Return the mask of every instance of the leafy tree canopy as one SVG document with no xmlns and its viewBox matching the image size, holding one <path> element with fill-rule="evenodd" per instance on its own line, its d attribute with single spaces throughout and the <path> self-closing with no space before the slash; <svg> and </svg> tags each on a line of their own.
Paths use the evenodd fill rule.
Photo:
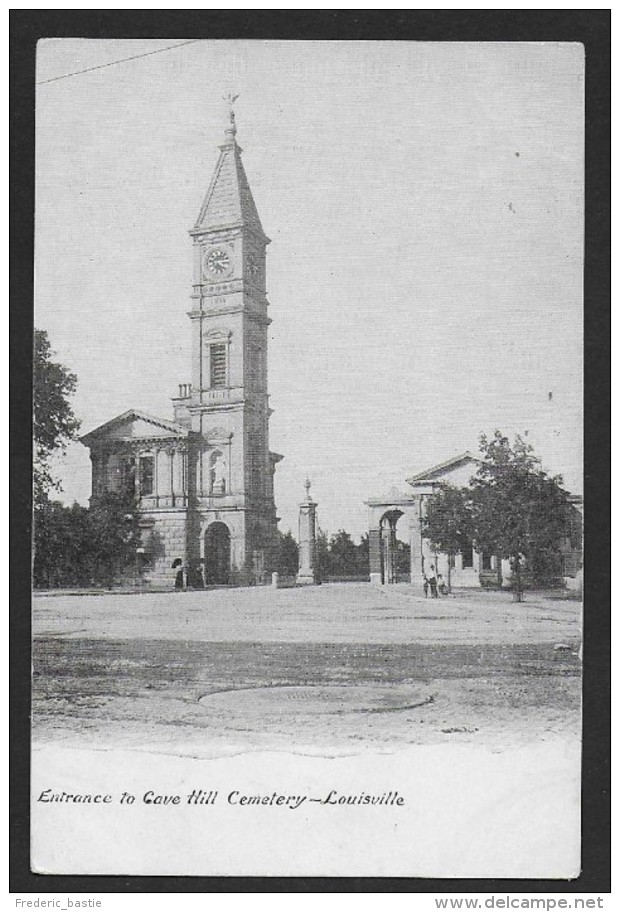
<svg viewBox="0 0 620 912">
<path fill-rule="evenodd" d="M 50 490 L 59 488 L 58 482 L 53 479 L 49 464 L 50 458 L 55 451 L 64 451 L 68 443 L 76 437 L 80 423 L 75 417 L 69 400 L 77 386 L 77 377 L 61 364 L 53 360 L 47 332 L 35 329 L 34 338 L 33 375 L 33 406 L 34 416 L 33 427 L 35 451 L 34 457 L 34 483 L 35 503 L 41 502 Z"/>
<path fill-rule="evenodd" d="M 285 577 L 293 577 L 297 574 L 298 568 L 298 545 L 290 531 L 283 533 L 278 529 L 277 560 L 277 569 L 280 574 Z"/>
<path fill-rule="evenodd" d="M 129 496 L 110 492 L 99 497 L 89 509 L 76 504 L 69 508 L 58 502 L 45 499 L 36 509 L 34 531 L 34 560 L 33 569 L 34 585 L 39 588 L 50 588 L 99 585 L 110 587 L 128 574 L 133 575 L 136 567 L 140 542 L 139 516 L 135 500 Z"/>
<path fill-rule="evenodd" d="M 483 458 L 476 477 L 472 481 L 472 514 L 475 542 L 478 549 L 490 551 L 510 561 L 516 580 L 517 595 L 521 594 L 521 574 L 523 559 L 534 574 L 541 559 L 558 554 L 560 541 L 570 531 L 570 505 L 568 495 L 561 487 L 561 476 L 551 477 L 541 469 L 539 460 L 534 456 L 532 448 L 518 435 L 513 444 L 497 429 L 492 439 L 482 435 L 480 439 L 480 448 Z"/>
<path fill-rule="evenodd" d="M 353 574 L 357 572 L 357 547 L 354 543 L 349 533 L 342 529 L 331 536 L 329 544 L 329 572 L 334 575 L 338 575 L 343 576 L 349 574 Z"/>
<path fill-rule="evenodd" d="M 452 555 L 467 548 L 473 543 L 477 549 L 510 561 L 514 577 L 517 597 L 521 598 L 523 565 L 537 582 L 558 575 L 561 540 L 571 534 L 571 508 L 568 494 L 563 490 L 561 476 L 552 477 L 543 471 L 531 447 L 518 435 L 513 443 L 497 429 L 492 437 L 480 436 L 480 450 L 483 457 L 470 487 L 459 489 L 445 484 L 427 499 L 425 515 L 421 519 L 423 533 L 436 550 Z"/>
<path fill-rule="evenodd" d="M 421 527 L 423 535 L 429 540 L 434 550 L 443 552 L 451 557 L 471 546 L 474 533 L 471 496 L 471 491 L 447 485 L 443 485 L 426 499 L 425 511 L 421 518 Z M 451 559 L 448 563 L 448 588 L 451 588 Z"/>
<path fill-rule="evenodd" d="M 421 525 L 424 536 L 429 539 L 433 549 L 451 555 L 466 549 L 471 544 L 473 533 L 471 495 L 468 490 L 447 485 L 443 485 L 426 500 L 425 513 L 421 518 Z"/>
<path fill-rule="evenodd" d="M 325 580 L 331 578 L 362 578 L 367 577 L 369 570 L 369 543 L 367 534 L 362 535 L 360 544 L 356 545 L 349 533 L 342 529 L 330 536 L 320 528 L 317 530 L 316 547 L 317 570 L 320 579 Z"/>
</svg>

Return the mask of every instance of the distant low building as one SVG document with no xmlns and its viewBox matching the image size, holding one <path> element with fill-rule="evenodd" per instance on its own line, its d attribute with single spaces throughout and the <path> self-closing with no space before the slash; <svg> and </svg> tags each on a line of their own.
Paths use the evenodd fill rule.
<svg viewBox="0 0 620 912">
<path fill-rule="evenodd" d="M 366 502 L 369 512 L 370 581 L 377 584 L 387 584 L 396 582 L 397 535 L 410 545 L 410 578 L 412 583 L 421 585 L 430 565 L 434 565 L 436 572 L 448 579 L 449 556 L 433 550 L 421 530 L 421 519 L 424 515 L 426 500 L 443 484 L 466 488 L 477 471 L 480 461 L 468 451 L 445 462 L 430 468 L 407 479 L 410 490 L 400 491 L 393 487 L 385 496 L 371 497 Z M 452 585 L 457 587 L 500 586 L 511 586 L 511 574 L 509 562 L 491 553 L 477 551 L 473 545 L 454 556 L 450 574 Z M 583 503 L 580 496 L 570 495 L 571 533 L 558 544 L 561 555 L 561 573 L 568 588 L 579 588 L 581 584 Z"/>
</svg>

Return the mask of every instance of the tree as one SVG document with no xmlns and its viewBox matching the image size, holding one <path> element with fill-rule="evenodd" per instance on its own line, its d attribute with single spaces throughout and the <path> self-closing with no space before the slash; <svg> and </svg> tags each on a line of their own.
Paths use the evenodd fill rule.
<svg viewBox="0 0 620 912">
<path fill-rule="evenodd" d="M 368 576 L 370 571 L 369 556 L 369 533 L 363 533 L 360 539 L 360 543 L 357 547 L 357 561 L 358 571 L 361 575 Z"/>
<path fill-rule="evenodd" d="M 99 585 L 111 587 L 118 578 L 136 569 L 140 542 L 139 516 L 134 498 L 122 494 L 108 493 L 98 497 L 89 510 L 76 503 L 69 509 L 59 502 L 46 499 L 38 505 L 34 533 L 35 544 L 33 570 L 34 585 L 38 588 L 50 588 Z"/>
<path fill-rule="evenodd" d="M 496 430 L 492 439 L 482 435 L 480 439 L 480 449 L 484 458 L 472 483 L 472 517 L 476 547 L 480 550 L 488 550 L 509 561 L 514 577 L 515 600 L 521 601 L 523 596 L 523 566 L 535 573 L 537 568 L 558 556 L 561 539 L 570 533 L 570 506 L 568 495 L 561 487 L 562 477 L 550 477 L 540 467 L 540 461 L 534 456 L 532 447 L 517 436 L 513 445 L 500 431 Z"/>
<path fill-rule="evenodd" d="M 322 582 L 328 578 L 331 568 L 331 563 L 329 549 L 329 543 L 327 533 L 323 531 L 317 526 L 315 545 L 315 556 L 317 581 Z"/>
<path fill-rule="evenodd" d="M 138 549 L 141 543 L 137 502 L 134 494 L 123 492 L 105 492 L 95 499 L 89 511 L 91 540 L 89 550 L 93 557 L 93 565 L 96 581 L 111 588 L 117 578 L 137 568 L 138 560 Z"/>
<path fill-rule="evenodd" d="M 73 413 L 69 398 L 75 391 L 77 384 L 77 377 L 61 364 L 51 359 L 53 354 L 46 331 L 35 330 L 34 335 L 33 373 L 34 449 L 34 497 L 35 505 L 43 502 L 51 489 L 59 489 L 59 483 L 53 478 L 49 462 L 53 453 L 65 450 L 68 443 L 75 438 L 80 425 Z"/>
<path fill-rule="evenodd" d="M 369 537 L 367 533 L 362 535 L 360 544 L 356 545 L 349 533 L 342 529 L 330 536 L 321 529 L 317 527 L 316 546 L 316 558 L 317 578 L 322 581 L 332 577 L 338 578 L 367 576 L 369 572 Z"/>
<path fill-rule="evenodd" d="M 277 557 L 276 562 L 277 572 L 284 577 L 293 577 L 297 574 L 299 563 L 299 552 L 298 545 L 291 532 L 283 533 L 278 529 Z"/>
<path fill-rule="evenodd" d="M 455 555 L 472 545 L 473 531 L 471 493 L 467 490 L 444 484 L 426 500 L 426 509 L 421 521 L 422 534 L 429 540 L 433 550 L 442 552 L 448 555 L 448 569 L 447 588 L 451 590 L 451 569 Z"/>
<path fill-rule="evenodd" d="M 332 535 L 329 544 L 329 565 L 330 573 L 336 576 L 349 576 L 356 575 L 358 570 L 357 549 L 349 533 L 341 529 L 336 534 Z"/>
<path fill-rule="evenodd" d="M 38 504 L 35 511 L 34 542 L 33 581 L 35 588 L 49 588 L 67 587 L 90 583 L 89 579 L 84 579 L 84 561 L 89 546 L 90 536 L 88 510 L 76 503 L 70 509 L 57 501 L 46 500 Z"/>
</svg>

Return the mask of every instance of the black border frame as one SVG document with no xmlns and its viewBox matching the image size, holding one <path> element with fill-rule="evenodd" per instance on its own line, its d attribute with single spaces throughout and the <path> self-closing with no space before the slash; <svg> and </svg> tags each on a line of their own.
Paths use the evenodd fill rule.
<svg viewBox="0 0 620 912">
<path fill-rule="evenodd" d="M 13 570 L 10 575 L 11 684 L 10 691 L 10 891 L 31 893 L 266 892 L 372 892 L 501 893 L 610 892 L 610 591 L 611 569 L 609 490 L 610 417 L 610 32 L 611 10 L 223 10 L 10 10 L 11 139 L 10 358 L 10 557 Z M 272 39 L 442 41 L 572 41 L 585 45 L 586 61 L 585 358 L 585 428 L 586 564 L 584 678 L 582 873 L 574 880 L 272 877 L 82 876 L 32 874 L 29 869 L 30 649 L 31 373 L 32 364 L 34 221 L 34 86 L 36 43 L 42 37 Z"/>
</svg>

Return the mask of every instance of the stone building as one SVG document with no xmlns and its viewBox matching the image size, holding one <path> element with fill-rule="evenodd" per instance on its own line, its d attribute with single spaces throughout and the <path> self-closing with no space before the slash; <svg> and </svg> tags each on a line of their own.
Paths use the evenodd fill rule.
<svg viewBox="0 0 620 912">
<path fill-rule="evenodd" d="M 369 509 L 370 580 L 378 585 L 397 582 L 396 561 L 398 537 L 410 545 L 410 582 L 421 586 L 424 574 L 432 563 L 446 581 L 448 577 L 448 555 L 433 551 L 428 540 L 422 535 L 420 518 L 424 515 L 425 501 L 442 484 L 449 484 L 455 487 L 466 487 L 477 470 L 479 460 L 470 453 L 466 452 L 407 479 L 410 490 L 403 492 L 393 489 L 384 496 L 372 497 L 366 502 Z M 451 582 L 454 587 L 507 586 L 511 584 L 510 564 L 490 553 L 478 552 L 473 546 L 454 556 L 450 570 Z M 582 497 L 571 496 L 571 536 L 559 543 L 562 556 L 562 573 L 567 588 L 579 588 L 581 579 L 581 559 Z"/>
<path fill-rule="evenodd" d="M 93 498 L 108 490 L 135 490 L 140 509 L 146 578 L 159 582 L 172 580 L 172 563 L 179 557 L 192 569 L 202 568 L 206 584 L 261 580 L 271 567 L 276 540 L 277 520 L 274 498 L 274 470 L 281 456 L 269 450 L 269 407 L 267 357 L 269 316 L 266 292 L 266 248 L 270 242 L 263 229 L 245 173 L 232 109 L 215 171 L 191 235 L 194 261 L 189 317 L 192 327 L 191 382 L 180 385 L 178 395 L 172 399 L 173 420 L 159 419 L 133 408 L 80 438 L 91 452 Z"/>
</svg>

